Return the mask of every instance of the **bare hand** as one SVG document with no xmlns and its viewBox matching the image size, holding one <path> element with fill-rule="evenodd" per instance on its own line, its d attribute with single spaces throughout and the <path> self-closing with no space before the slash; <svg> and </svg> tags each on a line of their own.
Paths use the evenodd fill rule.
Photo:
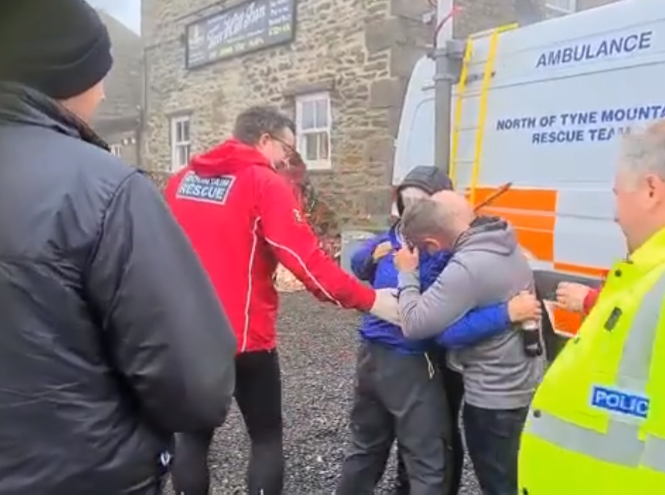
<svg viewBox="0 0 665 496">
<path fill-rule="evenodd" d="M 373 261 L 377 261 L 385 256 L 389 254 L 392 249 L 392 243 L 389 241 L 385 241 L 377 245 L 372 254 Z"/>
<path fill-rule="evenodd" d="M 536 298 L 534 294 L 528 291 L 523 291 L 508 302 L 508 312 L 511 322 L 515 323 L 519 323 L 532 320 L 540 320 L 542 316 L 542 307 L 540 303 Z"/>
<path fill-rule="evenodd" d="M 575 312 L 584 312 L 584 301 L 591 288 L 583 284 L 568 282 L 560 282 L 556 290 L 557 304 L 558 306 L 567 310 Z"/>
<path fill-rule="evenodd" d="M 396 253 L 394 261 L 396 267 L 398 271 L 403 272 L 412 272 L 417 270 L 419 266 L 419 252 L 417 248 L 412 249 L 412 250 L 408 247 L 404 246 Z"/>
<path fill-rule="evenodd" d="M 382 288 L 375 291 L 376 296 L 375 301 L 369 312 L 378 318 L 399 326 L 401 325 L 399 307 L 399 302 L 395 294 L 397 290 L 394 288 Z"/>
</svg>

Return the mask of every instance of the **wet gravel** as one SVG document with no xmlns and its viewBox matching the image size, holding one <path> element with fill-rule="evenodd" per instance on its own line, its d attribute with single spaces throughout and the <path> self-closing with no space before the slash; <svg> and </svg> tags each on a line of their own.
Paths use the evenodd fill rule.
<svg viewBox="0 0 665 496">
<path fill-rule="evenodd" d="M 285 494 L 333 494 L 348 440 L 347 422 L 352 395 L 359 314 L 319 303 L 306 292 L 282 294 L 279 327 L 279 348 L 283 374 L 284 396 L 286 471 Z M 239 411 L 234 407 L 226 423 L 217 433 L 211 455 L 212 490 L 214 494 L 243 494 L 245 490 L 245 473 L 248 451 L 248 441 Z M 376 494 L 393 494 L 392 482 L 394 470 L 394 456 L 378 489 Z M 467 464 L 462 494 L 479 494 L 478 484 Z"/>
</svg>

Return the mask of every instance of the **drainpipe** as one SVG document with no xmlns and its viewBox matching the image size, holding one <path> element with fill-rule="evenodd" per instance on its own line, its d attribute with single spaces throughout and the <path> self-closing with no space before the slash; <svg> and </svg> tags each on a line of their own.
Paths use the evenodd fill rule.
<svg viewBox="0 0 665 496">
<path fill-rule="evenodd" d="M 448 174 L 450 169 L 451 139 L 452 132 L 451 125 L 453 87 L 457 82 L 459 75 L 459 62 L 462 50 L 453 39 L 453 17 L 458 11 L 454 4 L 454 0 L 437 0 L 437 20 L 433 52 L 433 56 L 435 63 L 434 88 L 435 94 L 435 151 L 434 164 Z"/>
<path fill-rule="evenodd" d="M 145 152 L 144 148 L 145 142 L 145 131 L 148 95 L 148 72 L 147 55 L 148 51 L 144 47 L 142 56 L 141 65 L 142 86 L 141 93 L 141 104 L 137 107 L 138 113 L 138 127 L 137 134 L 138 164 L 140 168 L 145 168 Z"/>
</svg>

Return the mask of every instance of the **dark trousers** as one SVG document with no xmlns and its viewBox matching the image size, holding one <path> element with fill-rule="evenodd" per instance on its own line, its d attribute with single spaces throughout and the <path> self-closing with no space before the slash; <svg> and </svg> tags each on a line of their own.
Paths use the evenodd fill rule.
<svg viewBox="0 0 665 496">
<path fill-rule="evenodd" d="M 282 493 L 284 473 L 282 398 L 281 373 L 277 351 L 266 351 L 243 353 L 236 358 L 236 381 L 235 398 L 247 428 L 251 444 L 251 450 L 247 478 L 248 494 L 278 495 Z M 172 470 L 173 482 L 176 494 L 210 494 L 210 478 L 208 468 L 208 454 L 214 431 L 194 432 L 176 435 L 176 452 Z"/>
<path fill-rule="evenodd" d="M 447 400 L 449 423 L 443 420 L 447 417 L 441 416 L 444 423 L 444 441 L 445 455 L 444 488 L 443 494 L 458 494 L 460 489 L 464 463 L 464 446 L 459 421 L 464 393 L 463 375 L 448 368 L 445 361 L 445 352 L 439 350 L 436 361 L 443 378 L 442 384 Z M 407 471 L 400 451 L 398 451 L 398 458 L 396 482 L 396 495 L 406 495 L 411 493 Z"/>
<path fill-rule="evenodd" d="M 354 402 L 351 414 L 351 447 L 342 467 L 342 474 L 335 494 L 345 495 L 374 494 L 375 487 L 382 476 L 395 438 L 401 451 L 408 475 L 412 494 L 442 494 L 444 475 L 444 458 L 442 413 L 446 408 L 440 374 L 425 355 L 407 355 L 375 343 L 363 343 L 358 354 L 357 379 Z"/>
<path fill-rule="evenodd" d="M 466 444 L 481 488 L 484 494 L 501 495 L 518 495 L 517 471 L 520 436 L 528 413 L 528 407 L 509 410 L 491 410 L 465 404 L 463 410 L 463 416 Z"/>
</svg>

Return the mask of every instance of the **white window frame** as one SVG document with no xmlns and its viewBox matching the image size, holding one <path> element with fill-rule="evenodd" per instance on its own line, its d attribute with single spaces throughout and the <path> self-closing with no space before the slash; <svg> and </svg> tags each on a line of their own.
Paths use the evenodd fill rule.
<svg viewBox="0 0 665 496">
<path fill-rule="evenodd" d="M 545 8 L 560 15 L 571 14 L 577 12 L 577 0 L 546 0 L 545 4 Z"/>
<path fill-rule="evenodd" d="M 111 144 L 110 146 L 110 150 L 111 154 L 117 157 L 121 157 L 122 155 L 122 145 L 118 144 Z"/>
<path fill-rule="evenodd" d="M 170 118 L 170 132 L 171 168 L 171 172 L 176 172 L 188 164 L 189 160 L 191 157 L 191 116 L 178 116 Z M 182 140 L 178 140 L 178 127 L 186 123 L 188 125 L 189 131 L 188 139 Z M 183 147 L 187 149 L 187 158 L 186 163 L 181 163 L 179 150 Z"/>
<path fill-rule="evenodd" d="M 296 106 L 296 148 L 301 155 L 308 169 L 315 170 L 332 170 L 331 151 L 332 112 L 330 92 L 319 92 L 309 94 L 296 96 L 295 102 Z M 314 127 L 306 129 L 303 128 L 303 109 L 305 105 L 320 101 L 324 99 L 326 103 L 327 121 L 327 125 L 323 127 Z M 327 133 L 327 141 L 328 157 L 314 160 L 308 158 L 304 146 L 304 137 L 310 133 L 323 133 Z"/>
</svg>

